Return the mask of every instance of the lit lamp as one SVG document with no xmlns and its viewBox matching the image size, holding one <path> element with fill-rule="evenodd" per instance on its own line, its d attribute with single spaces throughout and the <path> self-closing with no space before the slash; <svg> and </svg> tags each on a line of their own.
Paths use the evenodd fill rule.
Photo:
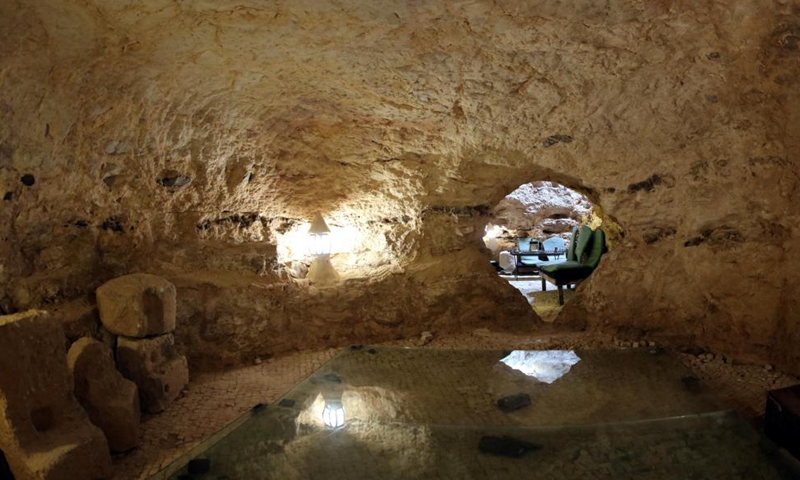
<svg viewBox="0 0 800 480">
<path fill-rule="evenodd" d="M 334 430 L 343 427 L 345 422 L 345 411 L 341 399 L 325 399 L 325 403 L 322 414 L 322 418 L 325 425 L 330 429 Z"/>
<path fill-rule="evenodd" d="M 309 236 L 307 248 L 309 254 L 315 256 L 310 267 L 309 266 L 308 278 L 317 284 L 330 284 L 339 279 L 338 274 L 333 267 L 330 261 L 331 245 L 330 230 L 321 214 L 317 213 L 310 226 L 308 233 Z"/>
<path fill-rule="evenodd" d="M 321 214 L 317 213 L 311 224 L 308 232 L 309 236 L 308 253 L 315 256 L 326 255 L 330 255 L 331 249 L 330 229 Z"/>
</svg>

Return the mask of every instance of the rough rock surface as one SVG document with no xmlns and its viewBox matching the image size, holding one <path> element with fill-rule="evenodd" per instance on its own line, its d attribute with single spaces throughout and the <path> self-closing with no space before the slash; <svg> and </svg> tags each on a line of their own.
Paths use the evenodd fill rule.
<svg viewBox="0 0 800 480">
<path fill-rule="evenodd" d="M 173 335 L 169 334 L 145 339 L 131 339 L 124 337 L 119 337 L 117 341 L 116 357 L 117 365 L 122 375 L 135 383 L 138 388 L 142 407 L 146 412 L 153 413 L 161 412 L 174 400 L 178 397 L 189 380 L 189 375 L 186 357 L 179 354 L 176 349 Z"/>
<path fill-rule="evenodd" d="M 137 388 L 134 383 L 126 379 L 117 371 L 112 352 L 107 346 L 91 338 L 82 338 L 71 345 L 67 357 L 68 363 L 74 381 L 76 397 L 86 411 L 92 423 L 103 431 L 112 452 L 123 452 L 139 446 L 140 402 Z"/>
<path fill-rule="evenodd" d="M 528 237 L 544 240 L 553 236 L 559 236 L 568 242 L 571 238 L 571 233 L 574 227 L 584 224 L 597 228 L 603 224 L 602 212 L 595 208 L 585 195 L 553 182 L 535 182 L 524 184 L 502 199 L 492 210 L 492 218 L 486 229 L 488 234 L 483 239 L 495 260 L 501 251 L 517 248 L 517 237 Z M 613 221 L 606 219 L 606 223 L 613 225 Z"/>
<path fill-rule="evenodd" d="M 686 0 L 399 2 L 355 0 L 344 3 L 245 0 L 124 2 L 11 0 L 0 3 L 0 209 L 1 307 L 6 312 L 72 301 L 117 275 L 141 271 L 163 275 L 180 289 L 177 336 L 193 358 L 237 361 L 296 348 L 495 325 L 529 328 L 537 321 L 527 304 L 510 286 L 495 278 L 480 244 L 488 210 L 523 182 L 554 181 L 584 193 L 624 230 L 625 236 L 562 314 L 564 324 L 614 330 L 633 328 L 735 354 L 762 356 L 780 368 L 800 372 L 800 255 L 798 170 L 800 145 L 800 6 L 794 1 L 691 2 Z M 332 258 L 342 282 L 324 291 L 309 289 L 303 277 L 309 262 L 291 249 L 316 211 L 322 212 L 344 245 Z"/>
<path fill-rule="evenodd" d="M 531 236 L 540 237 L 544 234 L 560 233 L 564 231 L 571 231 L 571 227 L 579 223 L 591 223 L 593 218 L 592 211 L 593 207 L 590 201 L 586 196 L 560 185 L 550 182 L 536 182 L 523 184 L 500 201 L 492 210 L 494 217 L 492 223 L 503 226 L 507 229 L 530 231 Z M 562 223 L 566 226 L 561 228 L 553 227 Z M 557 232 L 549 231 L 556 228 Z"/>
<path fill-rule="evenodd" d="M 110 478 L 111 466 L 108 446 L 102 432 L 93 425 L 73 395 L 73 385 L 67 366 L 64 334 L 60 325 L 44 312 L 31 310 L 23 313 L 0 317 L 0 423 L 0 446 L 17 480 L 78 480 Z"/>
<path fill-rule="evenodd" d="M 96 296 L 101 320 L 105 328 L 115 334 L 139 338 L 170 333 L 175 329 L 176 317 L 176 293 L 174 285 L 159 276 L 144 274 L 133 274 L 119 277 L 105 283 L 97 289 Z"/>
</svg>

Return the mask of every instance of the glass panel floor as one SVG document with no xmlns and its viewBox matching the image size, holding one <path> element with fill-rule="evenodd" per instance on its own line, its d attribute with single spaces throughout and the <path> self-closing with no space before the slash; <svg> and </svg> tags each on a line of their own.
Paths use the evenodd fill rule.
<svg viewBox="0 0 800 480">
<path fill-rule="evenodd" d="M 736 415 L 719 407 L 710 392 L 671 354 L 646 349 L 524 352 L 417 349 L 358 346 L 346 349 L 272 405 L 257 407 L 160 473 L 151 480 L 364 479 L 588 479 L 599 478 L 688 479 L 768 479 L 791 478 L 779 462 L 759 448 L 759 435 Z M 505 412 L 498 407 L 498 399 L 527 393 L 520 409 Z"/>
</svg>

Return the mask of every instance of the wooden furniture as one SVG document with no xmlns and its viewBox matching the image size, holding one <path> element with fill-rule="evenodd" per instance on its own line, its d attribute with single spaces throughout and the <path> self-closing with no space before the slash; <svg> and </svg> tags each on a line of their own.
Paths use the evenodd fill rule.
<svg viewBox="0 0 800 480">
<path fill-rule="evenodd" d="M 767 395 L 767 403 L 765 417 L 764 434 L 780 447 L 785 449 L 797 458 L 800 458 L 800 384 L 790 387 L 769 391 Z"/>
<path fill-rule="evenodd" d="M 547 261 L 551 258 L 559 258 L 566 253 L 562 251 L 556 251 L 534 250 L 529 251 L 511 250 L 510 252 L 515 258 L 515 266 L 514 273 L 515 279 L 518 279 L 518 275 L 523 271 L 527 270 L 534 275 L 538 275 L 540 273 L 539 266 L 536 262 L 536 260 L 528 261 L 532 263 L 525 263 L 523 260 L 524 257 L 536 257 L 538 261 Z"/>
</svg>

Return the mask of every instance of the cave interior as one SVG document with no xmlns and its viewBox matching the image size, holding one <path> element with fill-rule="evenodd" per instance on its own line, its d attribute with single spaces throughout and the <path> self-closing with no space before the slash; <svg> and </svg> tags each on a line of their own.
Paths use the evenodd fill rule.
<svg viewBox="0 0 800 480">
<path fill-rule="evenodd" d="M 327 472 L 322 464 L 348 457 L 378 462 L 363 478 L 503 477 L 502 456 L 518 446 L 561 472 L 561 452 L 588 470 L 570 470 L 566 478 L 607 475 L 592 450 L 606 440 L 595 430 L 569 436 L 597 421 L 637 421 L 612 415 L 617 402 L 649 403 L 650 420 L 678 413 L 702 415 L 682 427 L 697 452 L 735 430 L 740 461 L 707 450 L 718 461 L 707 475 L 735 475 L 764 468 L 763 478 L 777 478 L 769 460 L 750 456 L 754 432 L 766 432 L 779 453 L 798 454 L 776 430 L 786 427 L 767 406 L 791 403 L 800 372 L 800 161 L 800 4 L 795 0 L 623 0 L 599 3 L 586 0 L 315 1 L 209 0 L 3 0 L 0 4 L 0 389 L 0 469 L 20 480 L 223 478 L 217 468 L 258 442 L 239 429 L 229 444 L 217 444 L 220 432 L 249 425 L 286 449 L 290 463 L 252 465 L 291 478 L 347 478 L 346 469 Z M 491 264 L 520 237 L 568 237 L 575 226 L 605 231 L 604 254 L 592 274 L 569 291 L 563 308 L 534 281 L 510 279 Z M 458 394 L 453 422 L 493 431 L 444 453 L 454 434 L 426 415 L 447 410 L 435 394 Z M 552 366 L 553 354 L 519 370 L 499 361 L 510 351 L 567 352 L 588 361 Z M 545 428 L 548 404 L 565 437 L 546 429 L 509 447 L 500 427 Z M 229 458 L 165 468 L 211 442 Z M 534 403 L 500 416 L 494 402 L 530 390 Z M 415 366 L 440 382 L 392 373 L 391 365 Z M 605 396 L 599 378 L 624 379 L 633 386 Z M 655 468 L 645 453 L 620 460 L 631 468 Z M 548 384 L 531 373 L 542 369 L 568 373 Z M 622 441 L 645 434 L 625 423 L 614 435 Z M 328 444 L 308 432 L 338 423 Z M 700 466 L 691 453 L 679 454 L 684 473 Z M 296 465 L 317 454 L 320 470 L 297 470 Z M 649 385 L 643 378 L 661 373 L 678 383 Z M 674 399 L 684 411 L 658 410 L 658 402 Z M 706 439 L 690 437 L 700 430 L 720 434 Z M 706 409 L 706 395 L 714 397 L 719 409 Z M 582 391 L 591 402 L 570 404 Z M 389 430 L 370 429 L 402 419 Z"/>
</svg>

